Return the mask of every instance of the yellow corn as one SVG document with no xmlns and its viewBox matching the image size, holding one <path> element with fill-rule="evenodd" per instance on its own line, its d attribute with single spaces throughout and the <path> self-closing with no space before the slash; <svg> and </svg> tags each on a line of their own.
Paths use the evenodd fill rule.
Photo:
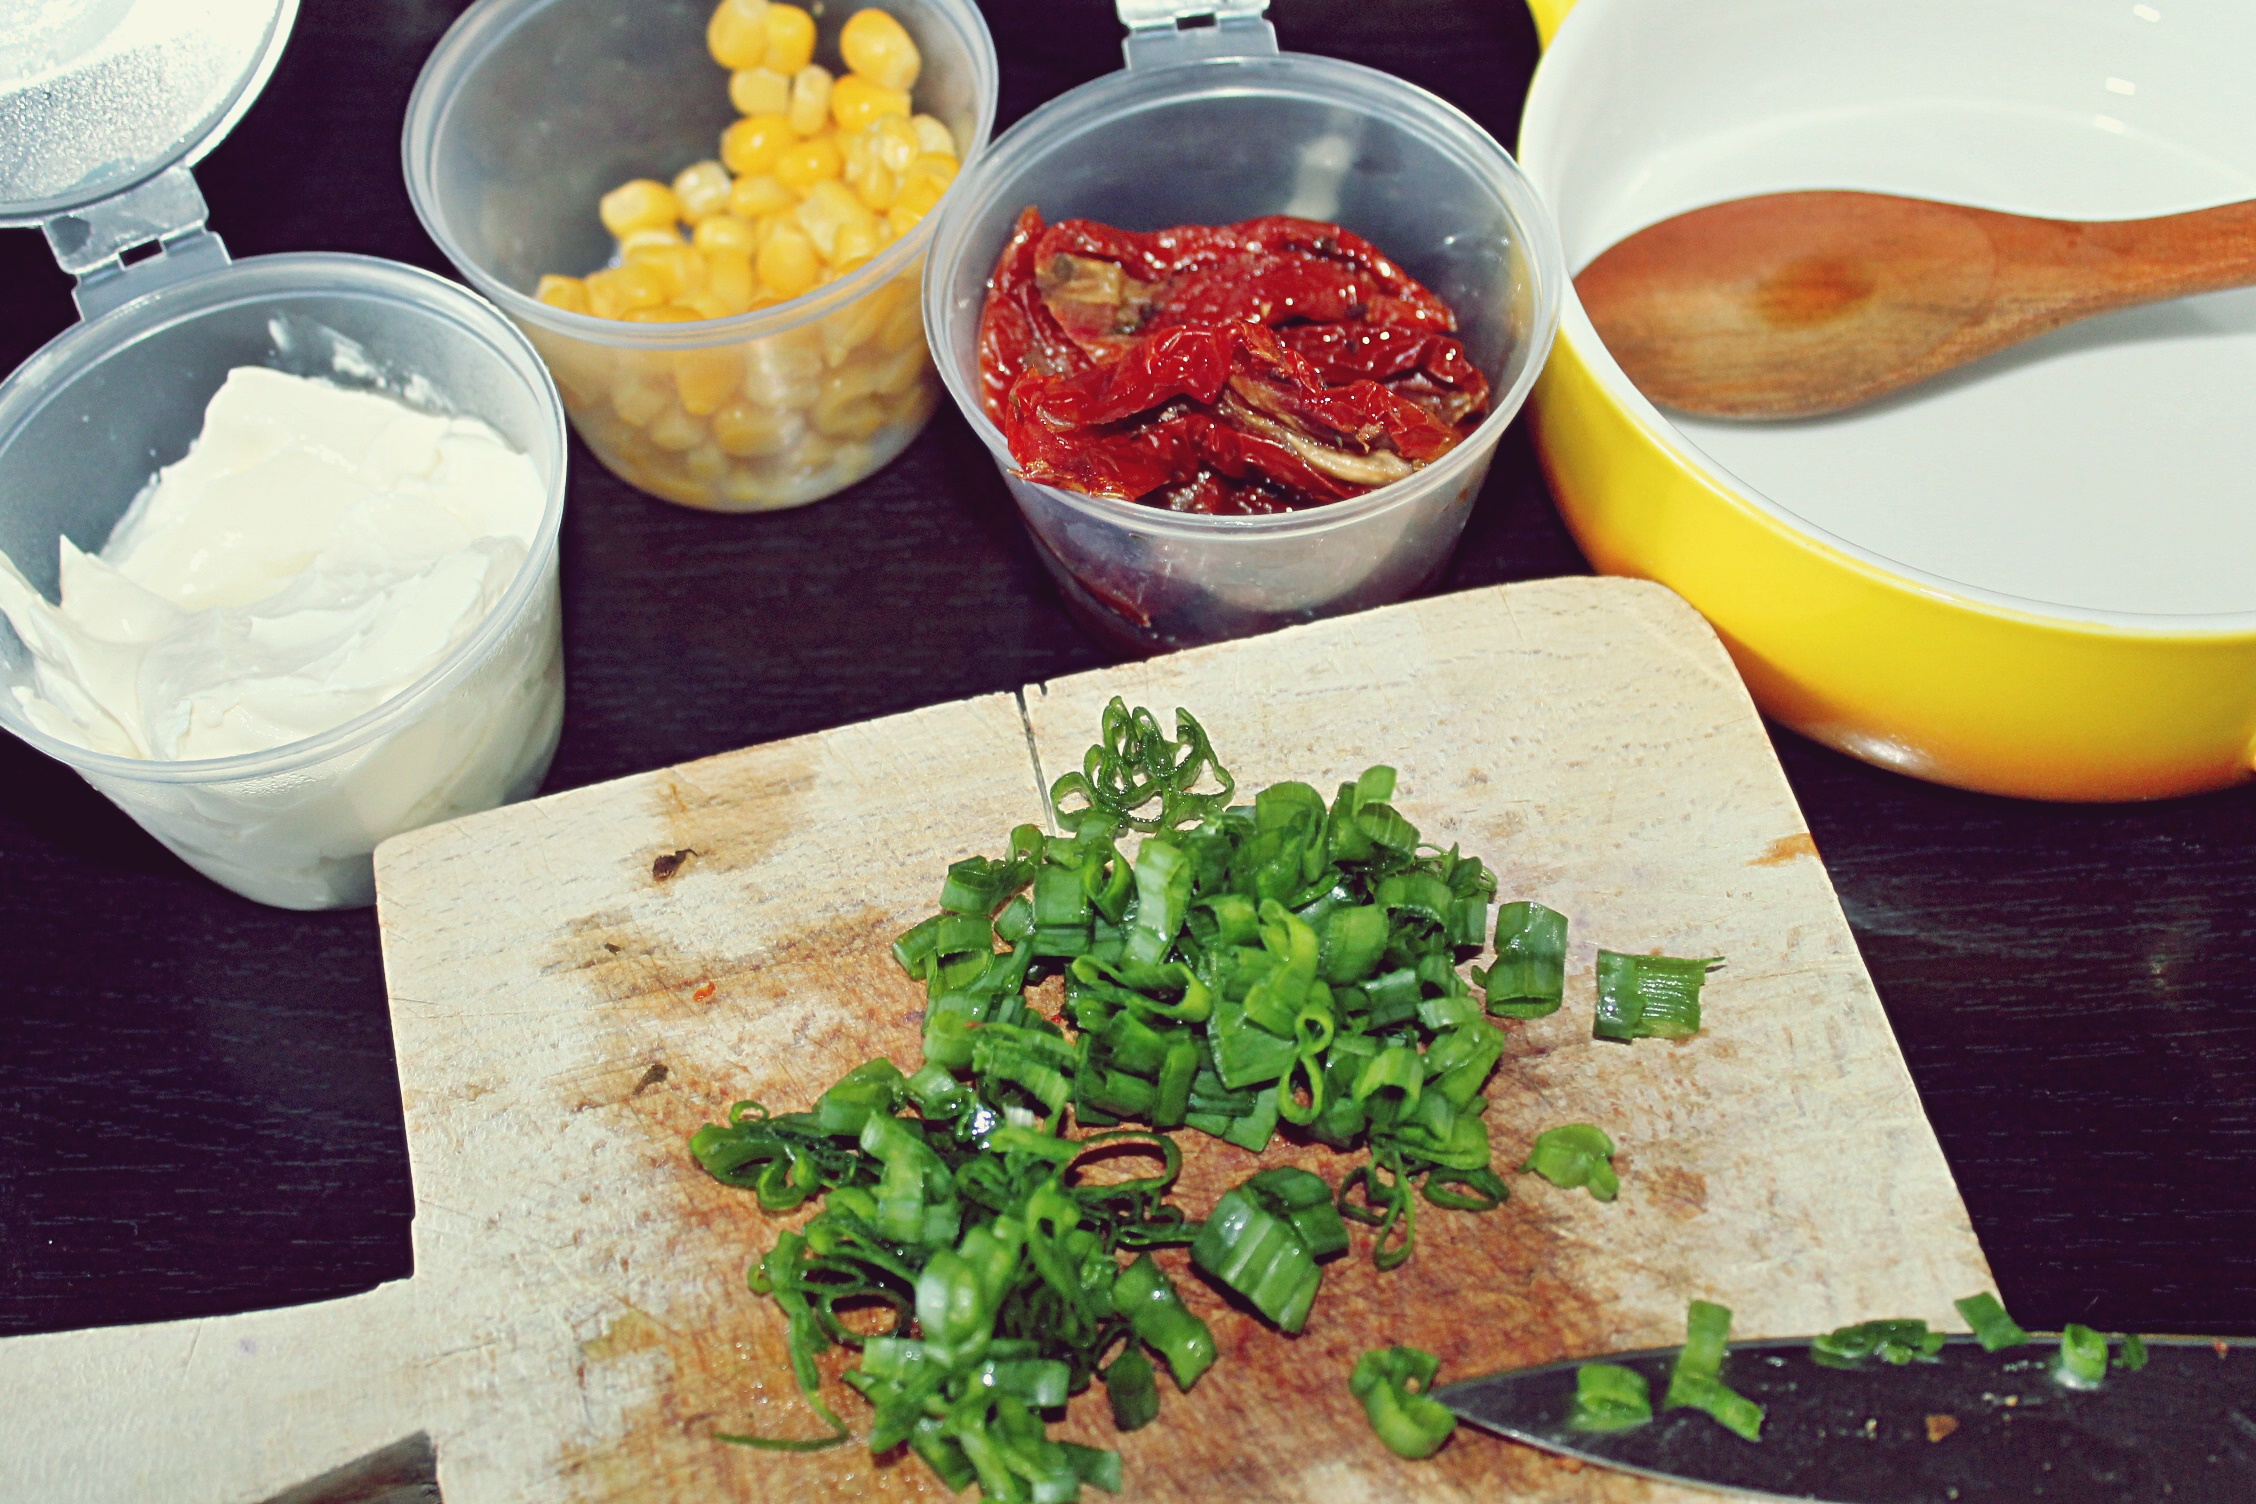
<svg viewBox="0 0 2256 1504">
<path fill-rule="evenodd" d="M 667 280 L 660 272 L 646 265 L 630 261 L 615 268 L 606 268 L 590 274 L 583 282 L 589 301 L 589 311 L 600 318 L 620 319 L 637 310 L 656 306 L 667 301 L 671 294 Z"/>
<path fill-rule="evenodd" d="M 740 176 L 733 185 L 730 206 L 731 214 L 743 221 L 757 223 L 761 218 L 787 210 L 796 205 L 798 196 L 769 173 Z"/>
<path fill-rule="evenodd" d="M 891 207 L 898 194 L 899 180 L 882 164 L 872 162 L 858 175 L 849 173 L 849 179 L 859 200 L 872 211 L 881 212 Z"/>
<path fill-rule="evenodd" d="M 720 145 L 721 158 L 728 171 L 740 177 L 769 173 L 778 154 L 797 140 L 785 115 L 779 112 L 748 115 L 731 125 L 722 135 Z"/>
<path fill-rule="evenodd" d="M 676 298 L 669 306 L 687 309 L 699 320 L 713 320 L 727 317 L 740 310 L 733 309 L 709 287 L 696 292 L 684 294 Z"/>
<path fill-rule="evenodd" d="M 958 155 L 955 139 L 947 125 L 931 115 L 920 113 L 911 118 L 911 123 L 920 151 L 953 157 Z"/>
<path fill-rule="evenodd" d="M 705 293 L 718 301 L 723 312 L 711 316 L 728 316 L 748 311 L 752 304 L 755 281 L 751 249 L 747 246 L 714 246 L 706 251 L 707 275 Z"/>
<path fill-rule="evenodd" d="M 765 21 L 768 43 L 763 65 L 769 69 L 787 75 L 795 74 L 812 61 L 816 36 L 815 22 L 807 10 L 793 4 L 775 3 L 766 8 Z"/>
<path fill-rule="evenodd" d="M 913 87 L 922 65 L 917 46 L 897 19 L 885 11 L 868 7 L 850 17 L 840 35 L 840 50 L 848 68 L 887 89 L 905 91 Z"/>
<path fill-rule="evenodd" d="M 678 204 L 672 191 L 664 184 L 648 179 L 636 179 L 623 184 L 603 196 L 599 203 L 599 216 L 605 228 L 615 237 L 623 239 L 637 229 L 662 226 L 669 227 L 680 217 Z"/>
<path fill-rule="evenodd" d="M 652 443 L 663 449 L 677 453 L 685 452 L 706 439 L 708 435 L 704 424 L 687 414 L 677 405 L 669 404 L 646 428 Z"/>
<path fill-rule="evenodd" d="M 670 399 L 665 391 L 639 376 L 622 371 L 612 388 L 611 399 L 614 410 L 625 422 L 639 427 L 649 422 L 667 407 Z"/>
<path fill-rule="evenodd" d="M 732 105 L 743 116 L 783 115 L 788 110 L 791 91 L 790 76 L 764 67 L 749 67 L 737 70 L 730 77 L 729 94 Z"/>
<path fill-rule="evenodd" d="M 757 66 L 766 53 L 768 45 L 766 14 L 769 8 L 768 0 L 721 0 L 710 18 L 707 29 L 707 43 L 711 55 L 724 68 L 737 69 Z"/>
<path fill-rule="evenodd" d="M 874 221 L 870 210 L 849 190 L 838 181 L 826 179 L 813 185 L 795 213 L 799 224 L 822 257 L 835 263 L 837 238 L 844 227 L 855 226 L 874 243 Z"/>
<path fill-rule="evenodd" d="M 787 225 L 778 227 L 761 248 L 756 262 L 760 281 L 784 298 L 796 297 L 816 285 L 819 263 L 815 246 L 801 230 Z"/>
<path fill-rule="evenodd" d="M 673 357 L 673 374 L 680 405 L 686 414 L 703 417 L 714 413 L 737 392 L 743 371 L 741 347 L 734 345 L 678 352 Z"/>
<path fill-rule="evenodd" d="M 781 453 L 789 447 L 803 429 L 803 421 L 791 412 L 756 407 L 741 399 L 726 404 L 712 414 L 710 425 L 716 442 L 726 454 L 740 458 L 765 457 Z"/>
<path fill-rule="evenodd" d="M 580 279 L 550 274 L 541 277 L 536 290 L 536 297 L 539 301 L 562 310 L 585 314 L 592 311 L 587 287 Z"/>
<path fill-rule="evenodd" d="M 851 72 L 835 80 L 830 97 L 831 112 L 841 131 L 851 133 L 863 130 L 873 121 L 885 115 L 896 114 L 906 117 L 911 113 L 911 97 L 904 91 L 885 88 L 858 73 Z"/>
<path fill-rule="evenodd" d="M 727 457 L 714 443 L 704 442 L 689 451 L 684 458 L 684 468 L 692 479 L 711 485 L 721 480 L 730 470 Z"/>
<path fill-rule="evenodd" d="M 836 233 L 831 257 L 832 265 L 841 273 L 851 272 L 872 259 L 882 247 L 878 220 L 872 214 L 867 219 L 841 224 Z"/>
<path fill-rule="evenodd" d="M 710 216 L 727 211 L 732 183 L 729 172 L 720 162 L 708 160 L 693 164 L 679 173 L 673 181 L 672 190 L 679 206 L 681 219 L 694 227 Z"/>
<path fill-rule="evenodd" d="M 809 139 L 786 149 L 778 155 L 773 168 L 773 176 L 786 187 L 803 194 L 819 182 L 838 178 L 842 167 L 841 153 L 834 139 L 827 135 Z"/>
<path fill-rule="evenodd" d="M 830 97 L 833 85 L 832 74 L 821 65 L 810 63 L 793 76 L 787 118 L 792 129 L 798 136 L 813 136 L 821 132 L 828 123 Z"/>
<path fill-rule="evenodd" d="M 921 152 L 920 133 L 910 119 L 897 115 L 885 115 L 872 122 L 865 133 L 875 160 L 896 176 L 905 170 Z"/>
<path fill-rule="evenodd" d="M 721 212 L 702 219 L 696 226 L 691 243 L 708 254 L 721 248 L 732 248 L 748 252 L 754 247 L 754 229 L 750 221 L 731 212 Z"/>
<path fill-rule="evenodd" d="M 626 254 L 624 265 L 646 268 L 662 280 L 666 300 L 673 300 L 701 290 L 705 286 L 707 271 L 703 253 L 694 246 L 676 244 L 640 246 Z"/>
<path fill-rule="evenodd" d="M 693 309 L 672 303 L 665 303 L 657 306 L 637 309 L 625 315 L 625 321 L 644 323 L 676 323 L 697 321 L 701 316 Z"/>
<path fill-rule="evenodd" d="M 906 210 L 920 218 L 935 206 L 957 174 L 958 166 L 954 159 L 925 153 L 913 160 L 901 174 L 900 189 L 893 206 L 895 210 Z"/>
<path fill-rule="evenodd" d="M 622 256 L 626 256 L 639 249 L 656 246 L 680 245 L 684 242 L 675 226 L 668 225 L 663 227 L 651 226 L 632 231 L 619 242 Z"/>
</svg>

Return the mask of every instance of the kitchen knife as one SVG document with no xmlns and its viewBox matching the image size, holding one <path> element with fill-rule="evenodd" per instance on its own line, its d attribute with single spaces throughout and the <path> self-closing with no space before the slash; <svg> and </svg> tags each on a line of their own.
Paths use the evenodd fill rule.
<svg viewBox="0 0 2256 1504">
<path fill-rule="evenodd" d="M 2048 1373 L 2059 1339 L 2045 1336 L 1992 1354 L 1964 1335 L 1951 1338 L 1934 1360 L 1895 1367 L 1876 1358 L 1853 1370 L 1819 1366 L 1810 1356 L 1809 1338 L 1731 1343 L 1722 1380 L 1766 1409 L 1759 1442 L 1746 1442 L 1700 1411 L 1660 1409 L 1678 1348 L 1560 1362 L 1436 1386 L 1432 1395 L 1465 1421 L 1533 1446 L 1614 1469 L 1758 1498 L 1831 1501 L 1835 1504 L 1953 1504 L 2040 1500 L 2050 1504 L 2229 1504 L 2256 1500 L 2256 1342 L 2150 1337 L 2148 1365 L 2135 1371 L 2110 1369 L 2101 1388 L 2080 1393 L 2060 1386 Z M 1578 1368 L 1587 1360 L 1633 1368 L 1647 1379 L 1656 1412 L 1650 1424 L 1611 1434 L 1570 1429 Z"/>
</svg>

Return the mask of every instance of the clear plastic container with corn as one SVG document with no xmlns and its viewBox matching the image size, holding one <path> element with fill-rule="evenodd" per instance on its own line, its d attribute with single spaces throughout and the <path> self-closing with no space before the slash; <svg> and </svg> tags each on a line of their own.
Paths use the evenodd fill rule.
<svg viewBox="0 0 2256 1504">
<path fill-rule="evenodd" d="M 653 0 L 625 11 L 608 0 L 480 0 L 436 49 L 410 105 L 406 140 L 410 190 L 426 226 L 464 273 L 517 319 L 549 362 L 576 430 L 607 467 L 644 491 L 690 506 L 729 511 L 798 506 L 853 484 L 895 456 L 934 412 L 940 389 L 927 352 L 918 289 L 929 214 L 990 128 L 996 92 L 992 45 L 971 0 L 901 0 L 835 9 L 753 0 Z"/>
</svg>

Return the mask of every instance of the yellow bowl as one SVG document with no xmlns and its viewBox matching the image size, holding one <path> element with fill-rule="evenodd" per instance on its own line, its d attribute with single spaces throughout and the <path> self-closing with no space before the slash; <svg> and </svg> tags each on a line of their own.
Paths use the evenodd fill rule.
<svg viewBox="0 0 2256 1504">
<path fill-rule="evenodd" d="M 2256 293 L 2228 293 L 2095 320 L 1857 414 L 1790 424 L 1722 424 L 1664 415 L 1629 384 L 1570 292 L 1557 343 L 1535 395 L 1535 439 L 1562 513 L 1596 567 L 1668 583 L 1715 623 L 1765 712 L 1818 740 L 1878 764 L 1968 789 L 2066 801 L 2161 797 L 2248 781 L 2256 735 L 2256 542 L 2248 435 L 2256 427 Z M 1793 188 L 1865 188 L 2073 218 L 2132 217 L 2256 197 L 2256 124 L 2241 105 L 2243 60 L 2256 54 L 2256 7 L 2155 6 L 2107 0 L 1736 0 L 1529 0 L 1548 49 L 1528 99 L 1519 157 L 1557 215 L 1572 268 L 1631 231 L 1699 204 Z"/>
</svg>

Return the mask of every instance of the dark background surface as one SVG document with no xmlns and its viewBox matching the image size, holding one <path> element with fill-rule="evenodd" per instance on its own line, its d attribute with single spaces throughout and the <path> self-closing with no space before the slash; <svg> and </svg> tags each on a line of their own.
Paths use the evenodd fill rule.
<svg viewBox="0 0 2256 1504">
<path fill-rule="evenodd" d="M 2027 1324 L 2256 1334 L 2256 809 L 2245 792 L 2138 807 L 2048 807 L 1962 794 L 1875 770 L 1778 731 L 1776 741 L 2010 1306 Z M 264 909 L 198 878 L 61 766 L 0 737 L 0 1333 L 223 1313 L 341 1295 L 410 1273 L 410 1187 L 373 912 L 309 916 Z M 749 519 L 702 515 L 640 496 L 575 449 L 564 553 L 569 710 L 550 790 L 1091 667 L 1112 656 L 1070 623 L 1035 560 L 986 453 L 947 409 L 899 462 L 861 486 L 805 510 Z M 399 175 L 399 121 L 420 62 L 461 7 L 453 0 L 305 0 L 295 37 L 262 100 L 197 174 L 234 254 L 322 249 L 379 254 L 447 272 L 413 215 Z M 1384 67 L 1448 97 L 1509 143 L 1536 48 L 1528 20 L 1510 0 L 1276 0 L 1283 45 Z M 987 0 L 1004 74 L 1000 127 L 1062 89 L 1119 64 L 1110 0 Z M 1517 430 L 1506 440 L 1444 589 L 1584 571 Z M 75 315 L 38 235 L 0 234 L 0 363 L 11 368 Z"/>
</svg>

